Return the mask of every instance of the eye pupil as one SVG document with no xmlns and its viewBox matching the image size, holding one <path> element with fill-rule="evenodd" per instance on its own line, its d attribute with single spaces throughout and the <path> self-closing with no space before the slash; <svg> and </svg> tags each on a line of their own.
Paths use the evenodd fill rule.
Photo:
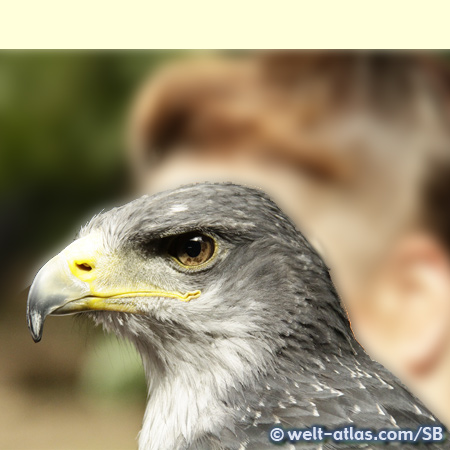
<svg viewBox="0 0 450 450">
<path fill-rule="evenodd" d="M 215 249 L 215 241 L 209 236 L 197 233 L 189 233 L 175 237 L 169 247 L 169 254 L 184 266 L 194 267 L 205 263 L 213 256 Z"/>
<path fill-rule="evenodd" d="M 197 238 L 192 239 L 186 243 L 186 247 L 185 250 L 187 255 L 192 258 L 198 257 L 201 252 L 202 248 L 202 243 L 198 240 L 194 240 Z"/>
</svg>

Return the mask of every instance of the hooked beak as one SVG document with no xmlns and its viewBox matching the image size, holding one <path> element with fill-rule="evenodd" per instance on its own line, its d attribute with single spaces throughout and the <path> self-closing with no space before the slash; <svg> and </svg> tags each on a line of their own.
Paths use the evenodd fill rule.
<svg viewBox="0 0 450 450">
<path fill-rule="evenodd" d="M 147 281 L 144 286 L 131 281 L 121 286 L 112 286 L 107 281 L 108 276 L 114 275 L 114 261 L 108 261 L 109 271 L 107 275 L 98 272 L 97 267 L 102 251 L 98 244 L 98 236 L 92 235 L 77 240 L 43 266 L 35 278 L 30 289 L 27 306 L 27 323 L 34 341 L 39 342 L 42 337 L 44 321 L 48 315 L 61 315 L 72 314 L 87 311 L 110 311 L 141 314 L 145 314 L 145 302 L 142 301 L 143 297 L 153 297 L 177 299 L 184 302 L 188 302 L 200 295 L 200 291 L 187 292 L 183 293 L 165 290 L 151 284 Z M 99 277 L 103 282 L 99 288 Z"/>
<path fill-rule="evenodd" d="M 68 314 L 78 312 L 70 309 L 70 307 L 65 309 L 65 305 L 88 296 L 90 292 L 90 288 L 88 283 L 82 281 L 70 272 L 69 265 L 63 255 L 59 254 L 42 267 L 35 278 L 31 286 L 28 298 L 27 309 L 27 322 L 34 341 L 38 342 L 41 340 L 45 318 L 50 314 Z"/>
</svg>

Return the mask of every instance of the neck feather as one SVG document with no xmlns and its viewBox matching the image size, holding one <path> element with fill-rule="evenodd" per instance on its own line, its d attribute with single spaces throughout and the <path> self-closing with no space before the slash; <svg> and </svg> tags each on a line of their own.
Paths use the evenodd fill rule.
<svg viewBox="0 0 450 450">
<path fill-rule="evenodd" d="M 173 450 L 184 448 L 197 439 L 216 430 L 225 422 L 225 418 L 232 418 L 235 413 L 229 399 L 230 393 L 242 392 L 268 369 L 266 361 L 272 361 L 273 357 L 267 354 L 258 342 L 249 342 L 244 339 L 216 339 L 206 346 L 195 342 L 176 342 L 176 350 L 166 343 L 159 350 L 158 346 L 137 344 L 144 366 L 148 387 L 148 402 L 139 439 L 139 449 L 144 450 Z"/>
</svg>

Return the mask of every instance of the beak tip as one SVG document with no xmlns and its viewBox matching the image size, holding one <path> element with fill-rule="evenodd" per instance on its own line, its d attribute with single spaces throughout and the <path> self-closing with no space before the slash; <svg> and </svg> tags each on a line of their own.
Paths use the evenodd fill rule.
<svg viewBox="0 0 450 450">
<path fill-rule="evenodd" d="M 32 337 L 35 342 L 39 342 L 42 337 L 45 318 L 67 303 L 75 299 L 83 298 L 90 291 L 87 283 L 80 280 L 71 273 L 67 260 L 62 254 L 58 254 L 43 266 L 36 276 L 29 290 L 27 306 L 27 323 Z"/>
<path fill-rule="evenodd" d="M 35 343 L 37 343 L 41 340 L 43 332 L 43 320 L 42 315 L 35 311 L 30 311 L 32 312 L 28 312 L 27 317 L 28 328 L 29 328 L 31 335 Z"/>
</svg>

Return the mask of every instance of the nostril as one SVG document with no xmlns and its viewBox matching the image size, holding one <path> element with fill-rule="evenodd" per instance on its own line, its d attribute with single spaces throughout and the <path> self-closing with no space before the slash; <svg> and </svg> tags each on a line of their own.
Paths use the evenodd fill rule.
<svg viewBox="0 0 450 450">
<path fill-rule="evenodd" d="M 76 263 L 76 267 L 80 270 L 85 271 L 90 271 L 94 268 L 92 266 L 86 263 Z"/>
</svg>

